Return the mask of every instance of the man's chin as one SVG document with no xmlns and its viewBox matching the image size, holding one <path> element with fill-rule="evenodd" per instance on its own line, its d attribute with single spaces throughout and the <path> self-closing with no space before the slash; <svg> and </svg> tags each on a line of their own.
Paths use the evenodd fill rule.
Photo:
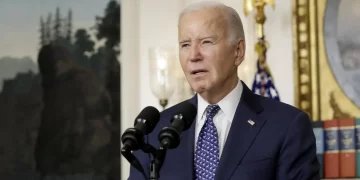
<svg viewBox="0 0 360 180">
<path fill-rule="evenodd" d="M 192 88 L 195 92 L 200 94 L 206 91 L 206 87 L 203 85 L 201 86 L 192 86 Z"/>
</svg>

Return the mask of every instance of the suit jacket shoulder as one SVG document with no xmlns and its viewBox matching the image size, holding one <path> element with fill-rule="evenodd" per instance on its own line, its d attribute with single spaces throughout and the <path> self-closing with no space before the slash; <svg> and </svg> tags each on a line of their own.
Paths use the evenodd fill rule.
<svg viewBox="0 0 360 180">
<path fill-rule="evenodd" d="M 261 115 L 265 115 L 267 119 L 270 123 L 276 123 L 280 126 L 290 126 L 296 118 L 296 117 L 300 115 L 304 115 L 307 116 L 307 114 L 303 111 L 295 107 L 285 103 L 275 100 L 257 95 L 256 95 L 264 109 Z"/>
</svg>

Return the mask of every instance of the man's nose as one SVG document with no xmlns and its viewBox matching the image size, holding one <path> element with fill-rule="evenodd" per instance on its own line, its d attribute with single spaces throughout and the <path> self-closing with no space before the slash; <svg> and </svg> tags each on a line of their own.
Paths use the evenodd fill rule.
<svg viewBox="0 0 360 180">
<path fill-rule="evenodd" d="M 191 46 L 190 53 L 190 61 L 195 62 L 199 61 L 201 60 L 201 56 L 200 47 L 196 44 L 195 44 Z"/>
</svg>

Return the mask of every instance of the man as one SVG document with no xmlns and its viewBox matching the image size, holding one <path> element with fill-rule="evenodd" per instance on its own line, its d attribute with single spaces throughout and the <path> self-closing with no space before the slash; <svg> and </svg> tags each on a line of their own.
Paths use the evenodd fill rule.
<svg viewBox="0 0 360 180">
<path fill-rule="evenodd" d="M 316 150 L 315 139 L 312 129 L 311 122 L 307 114 L 293 107 L 280 102 L 253 94 L 245 84 L 237 78 L 238 66 L 243 62 L 245 51 L 245 41 L 243 27 L 239 16 L 235 10 L 222 4 L 214 2 L 202 2 L 188 7 L 181 13 L 178 26 L 179 52 L 181 65 L 190 85 L 198 93 L 188 101 L 197 105 L 197 118 L 189 129 L 183 133 L 180 145 L 176 148 L 168 151 L 164 164 L 160 172 L 160 179 L 167 180 L 215 179 L 220 180 L 300 180 L 319 179 L 319 164 L 316 157 Z M 161 113 L 161 117 L 158 125 L 148 139 L 150 143 L 158 147 L 158 133 L 161 128 L 168 125 L 172 115 L 178 111 L 176 105 Z M 136 156 L 142 164 L 147 174 L 149 174 L 149 156 L 140 151 L 136 151 Z M 129 179 L 133 180 L 143 179 L 140 173 L 132 167 Z"/>
</svg>

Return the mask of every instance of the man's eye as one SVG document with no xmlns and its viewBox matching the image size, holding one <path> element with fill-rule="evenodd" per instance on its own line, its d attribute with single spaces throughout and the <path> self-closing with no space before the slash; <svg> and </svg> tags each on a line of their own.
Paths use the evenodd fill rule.
<svg viewBox="0 0 360 180">
<path fill-rule="evenodd" d="M 182 46 L 182 48 L 187 47 L 190 45 L 188 44 L 182 44 L 181 48 Z"/>
<path fill-rule="evenodd" d="M 212 42 L 208 40 L 202 42 L 205 44 L 209 44 L 210 43 L 211 45 Z"/>
</svg>

